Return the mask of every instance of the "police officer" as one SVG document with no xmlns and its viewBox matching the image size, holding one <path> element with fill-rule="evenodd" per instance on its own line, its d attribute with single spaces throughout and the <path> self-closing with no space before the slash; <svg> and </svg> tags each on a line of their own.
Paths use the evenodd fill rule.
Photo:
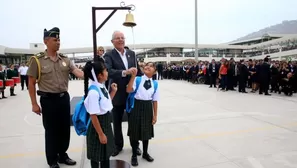
<svg viewBox="0 0 297 168">
<path fill-rule="evenodd" d="M 268 57 L 270 56 L 266 56 L 264 59 L 264 61 L 262 65 L 260 65 L 259 70 L 259 77 L 260 83 L 259 81 L 260 85 L 259 94 L 263 94 L 264 91 L 265 95 L 270 96 L 272 95 L 268 93 L 270 80 L 271 78 L 271 73 L 270 66 L 268 62 L 269 62 L 269 58 Z"/>
<path fill-rule="evenodd" d="M 68 89 L 69 73 L 72 73 L 79 78 L 83 78 L 83 72 L 76 67 L 72 61 L 62 54 L 57 52 L 60 46 L 60 32 L 59 28 L 55 27 L 50 30 L 44 30 L 44 42 L 47 48 L 44 52 L 40 52 L 33 57 L 31 57 L 27 74 L 29 78 L 29 90 L 32 106 L 32 111 L 37 114 L 42 116 L 43 124 L 45 131 L 45 142 L 47 163 L 52 168 L 59 168 L 58 162 L 67 165 L 75 165 L 77 162 L 69 158 L 66 152 L 68 150 L 70 138 L 70 97 L 67 91 Z M 38 88 L 37 95 L 39 95 L 41 108 L 37 103 L 36 96 L 36 83 L 38 83 Z"/>
</svg>

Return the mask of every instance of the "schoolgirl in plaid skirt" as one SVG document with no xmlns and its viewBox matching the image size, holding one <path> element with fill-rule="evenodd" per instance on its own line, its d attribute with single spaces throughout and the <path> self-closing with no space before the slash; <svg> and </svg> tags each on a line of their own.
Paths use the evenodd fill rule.
<svg viewBox="0 0 297 168">
<path fill-rule="evenodd" d="M 143 145 L 143 153 L 142 158 L 149 162 L 153 162 L 154 160 L 148 153 L 148 148 L 149 140 L 154 137 L 154 129 L 153 127 L 157 120 L 157 110 L 159 98 L 159 91 L 158 86 L 155 91 L 154 84 L 152 77 L 156 72 L 156 67 L 154 63 L 150 62 L 146 63 L 143 70 L 144 74 L 141 78 L 141 81 L 134 97 L 135 98 L 134 107 L 128 114 L 128 135 L 130 138 L 133 154 L 132 153 L 131 164 L 133 166 L 138 166 L 137 154 L 138 140 L 142 141 Z M 132 76 L 127 87 L 127 92 L 129 93 L 133 92 L 136 88 L 136 79 L 135 81 L 136 74 L 132 74 Z"/>
<path fill-rule="evenodd" d="M 91 124 L 89 126 L 86 138 L 87 138 L 87 157 L 91 162 L 91 167 L 94 168 L 102 168 L 109 168 L 109 159 L 114 149 L 114 142 L 112 129 L 111 124 L 111 116 L 110 111 L 113 109 L 112 100 L 117 90 L 116 84 L 111 84 L 111 93 L 109 94 L 104 84 L 108 77 L 108 73 L 103 61 L 95 62 L 96 63 L 87 62 L 84 69 L 84 74 L 85 78 L 84 82 L 85 92 L 85 99 L 84 104 L 87 111 L 90 115 L 91 120 Z M 99 90 L 88 90 L 89 86 L 89 79 L 91 85 L 95 86 Z"/>
</svg>

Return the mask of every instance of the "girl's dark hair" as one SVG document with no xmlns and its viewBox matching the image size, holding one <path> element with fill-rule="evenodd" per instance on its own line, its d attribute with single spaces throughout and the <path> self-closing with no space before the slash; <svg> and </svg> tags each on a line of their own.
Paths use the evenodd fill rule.
<svg viewBox="0 0 297 168">
<path fill-rule="evenodd" d="M 84 98 L 86 98 L 88 94 L 89 83 L 89 79 L 92 79 L 90 80 L 95 81 L 95 79 L 93 77 L 91 71 L 93 67 L 94 71 L 94 72 L 97 78 L 98 74 L 104 73 L 103 72 L 106 68 L 105 63 L 104 65 L 104 60 L 101 58 L 100 58 L 95 62 L 88 61 L 85 65 L 83 70 L 84 72 L 84 94 L 85 92 Z"/>
</svg>

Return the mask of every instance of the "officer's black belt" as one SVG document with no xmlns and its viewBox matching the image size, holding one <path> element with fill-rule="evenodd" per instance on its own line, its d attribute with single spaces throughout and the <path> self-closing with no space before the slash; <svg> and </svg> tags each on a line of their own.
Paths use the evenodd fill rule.
<svg viewBox="0 0 297 168">
<path fill-rule="evenodd" d="M 56 98 L 61 97 L 62 97 L 67 94 L 66 90 L 65 92 L 55 93 L 46 92 L 40 91 L 38 89 L 37 94 L 38 95 L 42 97 Z"/>
</svg>

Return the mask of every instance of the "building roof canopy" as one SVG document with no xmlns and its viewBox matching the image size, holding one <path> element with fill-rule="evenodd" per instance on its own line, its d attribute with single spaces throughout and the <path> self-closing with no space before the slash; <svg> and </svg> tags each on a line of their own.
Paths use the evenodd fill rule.
<svg viewBox="0 0 297 168">
<path fill-rule="evenodd" d="M 280 38 L 261 43 L 247 46 L 248 45 L 241 45 L 219 44 L 198 44 L 198 49 L 240 49 L 244 50 L 249 49 L 272 45 L 290 40 L 291 39 L 297 39 L 297 34 L 292 34 L 294 35 L 287 35 L 283 36 Z M 164 43 L 162 44 L 135 44 L 133 48 L 136 50 L 142 49 L 146 49 L 165 48 L 178 48 L 191 49 L 195 49 L 195 44 L 183 44 L 173 43 L 175 44 L 169 43 Z M 43 51 L 42 49 L 31 49 L 11 48 L 3 46 L 0 45 L 0 55 L 11 54 L 34 54 Z M 92 53 L 93 51 L 93 47 L 85 47 L 83 48 L 76 48 L 60 49 L 60 52 L 65 54 L 82 53 Z M 111 49 L 114 47 L 112 46 L 103 46 L 106 50 Z M 133 45 L 126 45 L 132 48 Z M 274 35 L 273 37 L 277 37 L 281 35 L 278 35 L 278 36 Z"/>
</svg>

